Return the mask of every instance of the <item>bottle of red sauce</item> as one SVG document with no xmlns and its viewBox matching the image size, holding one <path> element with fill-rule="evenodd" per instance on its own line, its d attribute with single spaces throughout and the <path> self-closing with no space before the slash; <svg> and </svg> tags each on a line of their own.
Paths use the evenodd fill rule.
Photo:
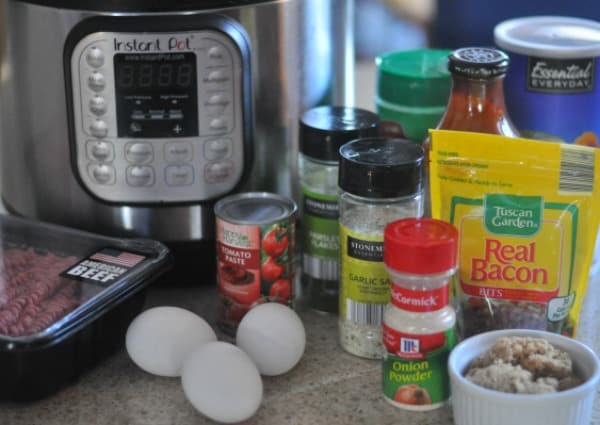
<svg viewBox="0 0 600 425">
<path fill-rule="evenodd" d="M 497 134 L 514 137 L 518 137 L 519 133 L 513 124 L 506 111 L 503 89 L 503 83 L 509 64 L 509 57 L 500 50 L 490 48 L 468 47 L 455 50 L 449 55 L 448 68 L 452 77 L 452 86 L 450 98 L 445 112 L 437 127 L 439 129 L 459 130 Z"/>
<path fill-rule="evenodd" d="M 509 57 L 503 52 L 494 48 L 472 47 L 467 47 L 452 51 L 448 57 L 448 69 L 451 74 L 452 82 L 450 98 L 445 112 L 436 128 L 439 129 L 467 131 L 496 134 L 512 137 L 519 137 L 519 133 L 510 118 L 506 110 L 503 88 L 503 83 L 509 64 Z M 425 217 L 430 216 L 430 202 L 429 191 L 425 191 L 424 212 Z M 427 155 L 430 147 L 429 136 L 422 144 Z M 425 164 L 428 170 L 428 156 Z"/>
</svg>

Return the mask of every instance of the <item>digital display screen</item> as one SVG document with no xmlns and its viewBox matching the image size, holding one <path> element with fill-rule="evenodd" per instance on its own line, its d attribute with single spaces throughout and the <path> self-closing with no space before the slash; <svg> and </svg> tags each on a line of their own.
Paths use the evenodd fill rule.
<svg viewBox="0 0 600 425">
<path fill-rule="evenodd" d="M 151 53 L 115 54 L 114 59 L 114 67 L 118 130 L 118 136 L 136 138 L 192 137 L 198 135 L 197 76 L 196 55 L 190 51 L 185 53 Z"/>
</svg>

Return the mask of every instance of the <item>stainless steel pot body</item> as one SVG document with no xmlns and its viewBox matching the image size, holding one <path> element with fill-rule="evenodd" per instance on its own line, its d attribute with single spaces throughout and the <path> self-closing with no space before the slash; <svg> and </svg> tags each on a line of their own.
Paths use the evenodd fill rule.
<svg viewBox="0 0 600 425">
<path fill-rule="evenodd" d="M 149 237 L 169 242 L 203 241 L 214 238 L 213 199 L 181 202 L 128 202 L 126 197 L 117 202 L 107 202 L 89 193 L 79 179 L 72 158 L 72 136 L 69 129 L 69 99 L 64 57 L 67 39 L 75 26 L 89 18 L 107 16 L 116 19 L 134 16 L 143 22 L 145 16 L 159 18 L 162 13 L 86 11 L 52 7 L 13 0 L 1 0 L 2 25 L 1 136 L 1 187 L 3 203 L 11 213 L 108 234 Z M 352 0 L 283 0 L 248 3 L 235 7 L 165 13 L 165 18 L 180 14 L 188 19 L 204 15 L 219 15 L 235 21 L 245 32 L 250 52 L 252 128 L 252 161 L 247 163 L 243 179 L 232 191 L 265 190 L 292 196 L 296 194 L 297 123 L 302 111 L 318 104 L 348 104 L 353 101 L 351 88 L 353 57 L 351 24 Z"/>
</svg>

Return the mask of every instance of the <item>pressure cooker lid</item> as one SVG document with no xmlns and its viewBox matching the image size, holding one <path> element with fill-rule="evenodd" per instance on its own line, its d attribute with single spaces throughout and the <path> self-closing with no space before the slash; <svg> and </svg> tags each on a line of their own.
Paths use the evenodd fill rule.
<svg viewBox="0 0 600 425">
<path fill-rule="evenodd" d="M 172 12 L 196 10 L 211 9 L 224 9 L 249 5 L 266 2 L 270 0 L 159 0 L 12 0 L 24 3 L 35 4 L 54 8 L 65 9 L 84 10 L 108 12 Z"/>
</svg>

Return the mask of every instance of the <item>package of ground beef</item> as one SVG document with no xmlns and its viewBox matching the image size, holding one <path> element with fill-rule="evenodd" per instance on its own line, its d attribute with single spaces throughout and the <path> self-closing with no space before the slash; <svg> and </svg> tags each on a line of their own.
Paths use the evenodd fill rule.
<svg viewBox="0 0 600 425">
<path fill-rule="evenodd" d="M 513 138 L 485 134 L 434 130 L 432 134 L 432 148 L 430 156 L 432 215 L 455 225 L 459 230 L 459 272 L 452 287 L 460 336 L 465 337 L 489 330 L 512 328 L 540 329 L 574 335 L 588 279 L 600 214 L 600 150 L 586 147 Z"/>
<path fill-rule="evenodd" d="M 0 399 L 21 401 L 36 399 L 48 394 L 73 378 L 121 344 L 129 321 L 141 311 L 144 300 L 144 288 L 167 268 L 169 261 L 167 248 L 159 242 L 149 240 L 117 239 L 0 214 L 0 375 L 4 378 L 0 389 Z"/>
</svg>

